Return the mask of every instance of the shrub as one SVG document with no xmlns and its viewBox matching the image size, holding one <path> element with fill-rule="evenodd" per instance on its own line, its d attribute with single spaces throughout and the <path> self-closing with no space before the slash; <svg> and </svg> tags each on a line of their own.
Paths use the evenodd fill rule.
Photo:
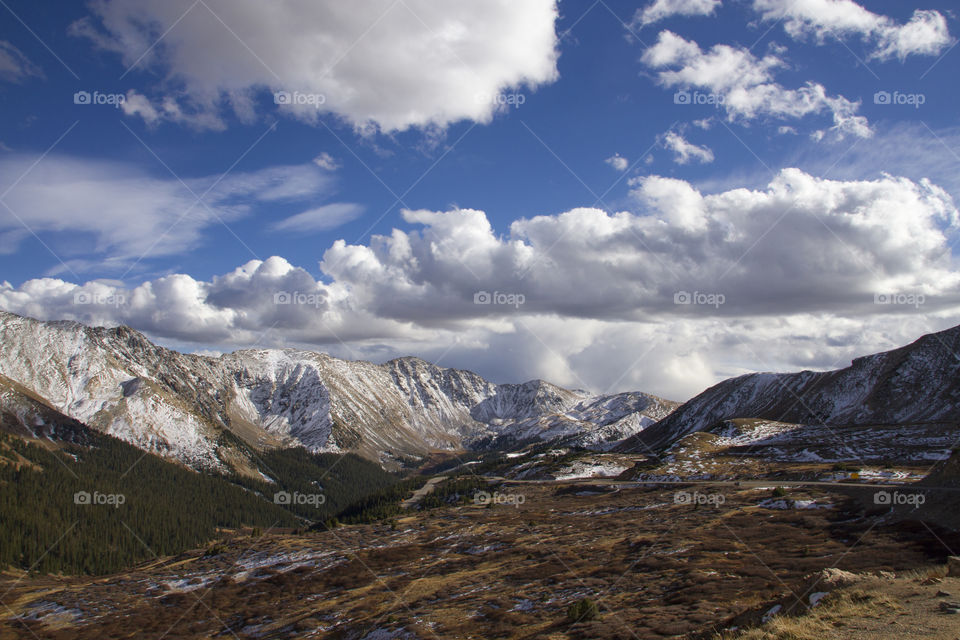
<svg viewBox="0 0 960 640">
<path fill-rule="evenodd" d="M 591 620 L 595 619 L 599 617 L 599 611 L 595 602 L 588 598 L 584 598 L 572 604 L 567 610 L 567 617 L 570 622 L 574 623 Z"/>
</svg>

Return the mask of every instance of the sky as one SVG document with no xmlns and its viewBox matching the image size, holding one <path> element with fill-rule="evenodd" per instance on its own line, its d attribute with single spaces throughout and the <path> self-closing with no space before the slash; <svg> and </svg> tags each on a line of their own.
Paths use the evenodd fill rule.
<svg viewBox="0 0 960 640">
<path fill-rule="evenodd" d="M 960 11 L 947 0 L 643 0 L 443 0 L 127 0 L 61 1 L 0 0 L 0 309 L 38 318 L 135 327 L 163 346 L 210 355 L 245 348 L 295 347 L 379 362 L 406 355 L 477 372 L 498 383 L 539 379 L 598 393 L 640 390 L 683 401 L 724 378 L 752 371 L 828 370 L 958 323 L 960 273 L 955 260 L 960 189 L 959 55 Z"/>
</svg>

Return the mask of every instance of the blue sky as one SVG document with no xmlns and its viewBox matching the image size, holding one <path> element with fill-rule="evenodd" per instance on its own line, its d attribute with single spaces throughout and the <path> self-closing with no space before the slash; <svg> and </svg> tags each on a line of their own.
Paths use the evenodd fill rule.
<svg viewBox="0 0 960 640">
<path fill-rule="evenodd" d="M 956 323 L 957 281 L 953 252 L 959 179 L 957 11 L 950 3 L 834 0 L 689 0 L 493 3 L 366 0 L 354 3 L 253 2 L 128 0 L 36 3 L 6 0 L 0 15 L 0 308 L 37 317 L 132 325 L 164 344 L 186 350 L 229 350 L 251 346 L 300 346 L 373 361 L 410 353 L 510 382 L 536 377 L 601 391 L 638 388 L 682 399 L 723 377 L 755 369 L 827 368 Z M 474 304 L 477 292 L 502 292 L 521 304 Z M 317 104 L 277 105 L 276 92 L 303 96 Z"/>
</svg>

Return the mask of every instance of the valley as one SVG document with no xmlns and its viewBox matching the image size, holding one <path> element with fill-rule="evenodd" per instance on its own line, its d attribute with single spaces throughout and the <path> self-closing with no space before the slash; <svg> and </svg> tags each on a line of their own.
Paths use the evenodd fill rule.
<svg viewBox="0 0 960 640">
<path fill-rule="evenodd" d="M 307 532 L 275 527 L 224 529 L 204 548 L 156 557 L 122 572 L 95 577 L 35 576 L 8 570 L 0 583 L 0 638 L 120 638 L 137 628 L 137 637 L 336 638 L 740 638 L 739 629 L 763 629 L 781 624 L 811 625 L 808 636 L 760 635 L 743 638 L 956 638 L 956 618 L 938 608 L 960 588 L 960 579 L 946 575 L 946 561 L 960 545 L 953 509 L 924 509 L 942 498 L 955 505 L 955 457 L 929 468 L 914 464 L 884 468 L 816 463 L 780 464 L 772 474 L 762 454 L 745 456 L 753 471 L 718 479 L 705 479 L 713 465 L 682 477 L 668 454 L 659 463 L 645 456 L 552 449 L 529 451 L 468 462 L 447 454 L 449 470 L 422 478 L 389 515 L 345 524 L 326 522 Z M 572 621 L 567 609 L 584 598 L 597 606 L 597 618 Z M 876 502 L 880 494 L 925 497 L 900 506 Z M 839 612 L 828 628 L 804 616 L 828 616 L 835 607 Z M 449 490 L 458 481 L 475 487 L 463 493 Z M 920 478 L 945 476 L 947 480 L 926 485 Z M 882 632 L 867 626 L 882 619 Z M 920 598 L 934 583 L 942 587 Z"/>
<path fill-rule="evenodd" d="M 922 603 L 932 618 L 925 626 L 912 627 L 902 602 L 886 599 L 882 590 L 900 577 L 942 577 L 944 561 L 960 543 L 958 533 L 893 518 L 857 502 L 855 486 L 788 486 L 780 498 L 772 498 L 777 485 L 714 483 L 651 485 L 607 480 L 509 483 L 491 482 L 489 493 L 523 500 L 469 500 L 399 516 L 387 523 L 349 525 L 306 534 L 267 530 L 257 536 L 245 531 L 225 532 L 215 546 L 155 560 L 125 572 L 93 579 L 48 577 L 20 582 L 9 574 L 0 586 L 6 608 L 0 638 L 119 638 L 138 628 L 138 637 L 337 638 L 702 638 L 737 637 L 730 629 L 759 625 L 774 612 L 799 613 L 814 601 L 825 610 L 844 597 L 842 587 L 876 581 L 875 592 L 859 601 L 861 615 L 882 618 L 888 634 L 868 637 L 955 638 L 955 619 L 938 613 L 939 599 L 931 596 Z M 598 618 L 578 622 L 568 619 L 567 608 L 585 598 L 597 604 Z M 853 638 L 859 621 L 849 617 L 822 638 Z M 960 579 L 943 586 L 960 586 Z"/>
<path fill-rule="evenodd" d="M 960 105 L 958 0 L 91 0 L 0 0 L 0 640 L 960 640 Z"/>
<path fill-rule="evenodd" d="M 7 317 L 5 331 L 26 330 L 15 356 L 0 357 L 2 426 L 0 496 L 5 502 L 6 569 L 0 573 L 0 640 L 19 638 L 156 638 L 337 638 L 361 640 L 432 638 L 682 638 L 693 640 L 904 638 L 956 640 L 960 567 L 949 568 L 960 546 L 960 431 L 951 411 L 954 377 L 947 357 L 960 336 L 960 327 L 895 351 L 861 358 L 845 371 L 734 378 L 680 405 L 638 392 L 595 397 L 541 382 L 493 385 L 471 374 L 408 360 L 382 364 L 334 362 L 322 354 L 268 351 L 199 358 L 161 349 L 125 329 L 103 330 Z M 31 340 L 51 340 L 50 332 L 78 348 L 61 369 L 59 351 L 30 355 Z M 892 394 L 906 373 L 925 381 L 924 390 Z M 205 516 L 191 518 L 189 536 L 176 524 L 193 503 Z M 207 442 L 186 457 L 176 442 Z M 178 423 L 164 405 L 195 417 Z M 409 436 L 418 445 L 403 449 L 389 443 Z M 22 507 L 42 502 L 56 517 Z M 130 404 L 145 389 L 152 389 L 146 405 Z M 355 407 L 357 424 L 345 422 L 345 407 Z"/>
</svg>

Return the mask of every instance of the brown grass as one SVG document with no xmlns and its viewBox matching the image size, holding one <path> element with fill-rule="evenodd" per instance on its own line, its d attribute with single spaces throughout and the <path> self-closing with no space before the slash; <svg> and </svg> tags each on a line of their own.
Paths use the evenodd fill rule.
<svg viewBox="0 0 960 640">
<path fill-rule="evenodd" d="M 880 590 L 854 587 L 837 591 L 825 597 L 817 607 L 797 616 L 782 615 L 773 617 L 770 621 L 759 627 L 739 632 L 719 634 L 715 636 L 715 640 L 843 640 L 849 637 L 848 632 L 838 628 L 837 622 L 847 623 L 855 619 L 873 617 L 902 609 L 898 603 Z"/>
</svg>

